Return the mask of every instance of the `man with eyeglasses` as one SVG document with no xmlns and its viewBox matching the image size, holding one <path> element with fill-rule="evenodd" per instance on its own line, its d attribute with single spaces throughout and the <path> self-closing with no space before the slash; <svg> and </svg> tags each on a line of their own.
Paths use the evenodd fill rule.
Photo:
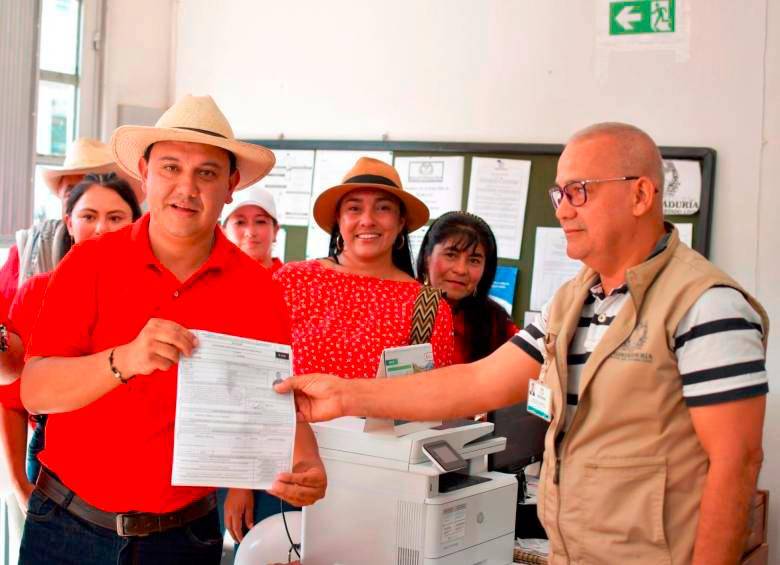
<svg viewBox="0 0 780 565">
<path fill-rule="evenodd" d="M 538 514 L 550 538 L 551 563 L 681 563 L 713 564 L 737 562 L 745 546 L 749 510 L 762 460 L 762 430 L 768 386 L 764 360 L 769 319 L 764 310 L 739 284 L 679 240 L 677 230 L 663 219 L 663 168 L 659 150 L 648 134 L 628 124 L 608 123 L 588 127 L 572 136 L 559 160 L 555 186 L 549 191 L 558 219 L 566 235 L 568 255 L 585 263 L 578 276 L 564 284 L 534 321 L 492 355 L 479 361 L 400 379 L 345 381 L 326 375 L 307 375 L 286 380 L 277 390 L 295 390 L 300 414 L 310 422 L 348 415 L 425 420 L 448 419 L 527 401 L 530 412 L 550 421 L 540 485 Z"/>
</svg>

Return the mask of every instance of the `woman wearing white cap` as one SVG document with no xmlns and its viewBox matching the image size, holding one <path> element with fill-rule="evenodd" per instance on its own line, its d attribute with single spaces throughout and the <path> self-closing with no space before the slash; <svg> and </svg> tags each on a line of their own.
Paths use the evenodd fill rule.
<svg viewBox="0 0 780 565">
<path fill-rule="evenodd" d="M 234 194 L 232 202 L 224 207 L 221 224 L 228 239 L 237 246 L 247 255 L 258 262 L 273 273 L 284 265 L 280 260 L 272 256 L 272 248 L 279 230 L 275 201 L 271 192 L 256 184 Z M 262 490 L 251 491 L 246 489 L 226 489 L 222 488 L 217 491 L 221 528 L 229 530 L 234 540 L 240 542 L 244 536 L 244 521 L 249 518 L 255 525 L 267 517 L 280 512 L 280 500 Z M 298 508 L 283 502 L 285 511 L 298 510 Z"/>
<path fill-rule="evenodd" d="M 259 262 L 273 273 L 282 267 L 283 263 L 279 259 L 272 256 L 272 248 L 279 230 L 275 201 L 270 191 L 259 186 L 255 185 L 244 190 L 234 195 L 233 201 L 224 207 L 222 224 L 224 232 L 230 241 L 236 245 L 249 256 Z"/>
</svg>

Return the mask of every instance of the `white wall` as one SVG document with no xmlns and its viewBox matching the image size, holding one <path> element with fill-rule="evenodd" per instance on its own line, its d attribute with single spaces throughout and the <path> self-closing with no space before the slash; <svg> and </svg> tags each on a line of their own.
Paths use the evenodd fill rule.
<svg viewBox="0 0 780 565">
<path fill-rule="evenodd" d="M 780 176 L 780 56 L 780 7 L 770 0 L 676 0 L 689 8 L 690 35 L 689 60 L 679 61 L 673 52 L 635 50 L 604 56 L 596 47 L 597 2 L 506 0 L 397 0 L 393 2 L 346 0 L 317 1 L 189 0 L 178 3 L 175 57 L 175 95 L 208 93 L 214 96 L 241 137 L 256 137 L 378 139 L 384 133 L 397 140 L 563 142 L 575 129 L 596 121 L 617 120 L 632 122 L 647 130 L 662 145 L 712 146 L 718 153 L 711 257 L 759 297 L 775 321 L 780 320 L 780 228 L 776 185 Z M 774 563 L 780 560 L 780 387 L 773 374 L 765 436 L 766 461 L 760 484 L 772 491 L 770 536 Z M 770 338 L 769 374 L 780 365 L 780 337 L 776 331 Z"/>
<path fill-rule="evenodd" d="M 444 0 L 384 2 L 333 1 L 263 2 L 244 0 L 221 1 L 218 13 L 209 0 L 189 0 L 180 3 L 177 34 L 175 94 L 210 92 L 233 122 L 237 135 L 248 137 L 274 137 L 283 132 L 287 138 L 379 138 L 385 132 L 395 139 L 561 142 L 579 126 L 606 119 L 631 121 L 648 130 L 663 145 L 710 145 L 719 151 L 713 257 L 720 266 L 737 275 L 748 288 L 755 288 L 756 231 L 746 239 L 742 223 L 728 221 L 732 214 L 753 218 L 756 212 L 762 125 L 764 0 L 735 3 L 726 0 L 693 2 L 690 60 L 677 64 L 673 52 L 632 52 L 612 54 L 604 78 L 596 80 L 595 3 Z"/>
<path fill-rule="evenodd" d="M 774 334 L 770 336 L 769 367 L 773 389 L 768 398 L 764 445 L 765 460 L 760 483 L 772 491 L 770 499 L 770 533 L 772 543 L 770 563 L 780 563 L 780 385 L 777 374 L 780 363 L 780 239 L 780 222 L 777 217 L 780 206 L 778 184 L 780 180 L 780 71 L 780 2 L 768 0 L 766 56 L 766 85 L 764 91 L 763 150 L 761 156 L 760 182 L 758 212 L 752 217 L 745 217 L 747 226 L 757 219 L 759 245 L 756 265 L 757 281 L 757 293 L 772 318 Z"/>
<path fill-rule="evenodd" d="M 103 63 L 103 82 L 100 137 L 107 142 L 117 125 L 117 108 L 121 104 L 153 108 L 166 108 L 169 104 L 173 73 L 171 62 L 173 35 L 175 29 L 173 0 L 106 0 L 104 56 Z"/>
</svg>

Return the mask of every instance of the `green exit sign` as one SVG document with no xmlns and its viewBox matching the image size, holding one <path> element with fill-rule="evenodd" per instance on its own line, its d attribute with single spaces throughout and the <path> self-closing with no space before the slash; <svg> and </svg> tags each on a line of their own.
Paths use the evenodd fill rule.
<svg viewBox="0 0 780 565">
<path fill-rule="evenodd" d="M 658 33 L 675 32 L 675 0 L 637 0 L 621 1 L 610 1 L 610 35 L 620 35 Z"/>
</svg>

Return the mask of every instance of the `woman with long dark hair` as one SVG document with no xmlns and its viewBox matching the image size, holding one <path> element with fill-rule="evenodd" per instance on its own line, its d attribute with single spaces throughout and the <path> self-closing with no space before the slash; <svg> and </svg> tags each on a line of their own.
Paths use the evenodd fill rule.
<svg viewBox="0 0 780 565">
<path fill-rule="evenodd" d="M 472 362 L 487 356 L 501 346 L 518 331 L 511 318 L 502 307 L 488 296 L 495 277 L 497 266 L 497 248 L 494 234 L 486 222 L 477 216 L 466 212 L 455 211 L 444 214 L 431 225 L 423 240 L 417 262 L 418 281 L 441 289 L 453 312 L 453 324 L 455 340 L 454 363 Z"/>
<path fill-rule="evenodd" d="M 66 198 L 64 222 L 73 244 L 117 230 L 129 225 L 141 216 L 141 210 L 135 193 L 128 182 L 113 173 L 100 174 L 88 174 L 72 190 Z M 27 503 L 40 469 L 37 455 L 43 448 L 46 415 L 36 415 L 29 420 L 34 429 L 27 449 L 27 414 L 20 400 L 19 379 L 23 366 L 10 377 L 13 382 L 0 388 L 0 440 L 6 465 L 19 506 L 26 511 Z M 47 272 L 28 279 L 18 290 L 10 308 L 8 333 L 18 336 L 19 347 L 23 350 L 27 345 L 44 298 L 45 291 L 53 272 Z"/>
<path fill-rule="evenodd" d="M 415 304 L 421 293 L 429 294 L 414 278 L 408 234 L 426 224 L 429 213 L 424 203 L 403 189 L 397 171 L 388 163 L 364 157 L 346 175 L 342 183 L 323 192 L 315 203 L 313 211 L 315 222 L 332 236 L 328 258 L 287 264 L 273 275 L 281 284 L 291 315 L 294 374 L 318 372 L 335 374 L 345 378 L 374 378 L 383 349 L 411 344 L 412 327 L 415 322 Z M 451 313 L 445 301 L 436 296 L 429 301 L 438 310 L 426 319 L 431 322 L 429 337 L 421 340 L 431 342 L 435 367 L 451 364 L 453 347 Z"/>
</svg>

